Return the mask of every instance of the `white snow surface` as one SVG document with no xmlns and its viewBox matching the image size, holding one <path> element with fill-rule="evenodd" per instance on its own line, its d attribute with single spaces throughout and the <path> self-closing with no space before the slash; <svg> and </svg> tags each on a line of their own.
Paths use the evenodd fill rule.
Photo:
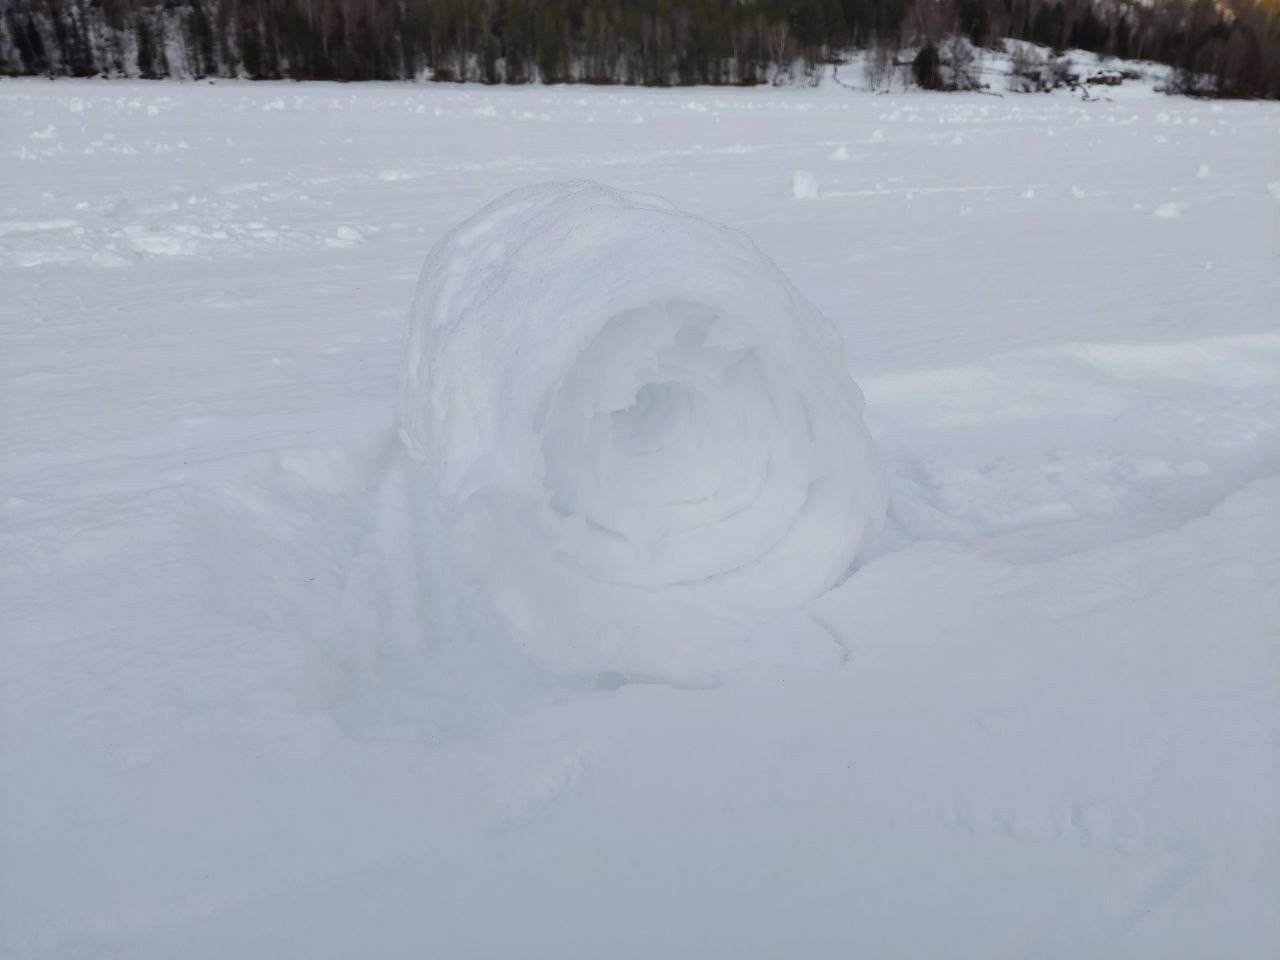
<svg viewBox="0 0 1280 960">
<path fill-rule="evenodd" d="M 19 958 L 683 957 L 1240 958 L 1272 957 L 1280 940 L 1280 227 L 1280 112 L 1275 104 L 1177 100 L 1128 83 L 1099 97 L 865 94 L 845 88 L 671 91 L 368 85 L 0 81 L 0 441 L 0 956 Z M 766 448 L 789 456 L 751 504 L 794 498 L 805 477 L 867 470 L 850 377 L 861 385 L 888 492 L 886 527 L 844 576 L 855 525 L 833 524 L 830 541 L 799 534 L 786 596 L 770 597 L 758 539 L 681 556 L 674 515 L 636 516 L 639 493 L 711 489 L 702 462 L 746 489 Z M 573 231 L 533 214 L 477 239 L 452 276 L 540 319 L 527 327 L 465 293 L 493 326 L 468 357 L 435 336 L 441 263 L 428 269 L 412 329 L 425 363 L 454 356 L 444 405 L 422 402 L 438 381 L 403 381 L 406 319 L 427 250 L 495 197 L 539 183 L 583 179 L 611 184 L 593 215 L 562 194 Z M 717 633 L 719 599 L 685 604 L 694 661 L 649 634 L 612 645 L 585 627 L 605 607 L 660 619 L 685 562 L 715 566 L 741 555 L 741 640 Z M 662 410 L 687 412 L 703 443 L 646 487 L 613 477 L 599 441 L 663 425 Z M 539 462 L 560 495 L 627 533 L 624 550 L 556 515 L 524 511 Z M 661 389 L 637 356 L 654 351 L 716 388 Z M 542 556 L 549 589 L 519 614 L 498 601 L 529 589 L 526 560 Z M 611 583 L 608 600 L 574 586 L 565 559 Z M 825 451 L 806 441 L 799 404 L 840 443 Z M 726 359 L 753 353 L 760 380 L 735 385 Z M 823 186 L 803 204 L 790 191 L 797 169 Z M 646 255 L 627 258 L 586 242 L 597 233 Z M 555 610 L 567 620 L 532 635 L 515 629 Z M 716 492 L 692 512 L 703 522 L 725 503 Z M 724 423 L 760 430 L 739 450 Z M 631 552 L 649 536 L 653 565 Z M 664 196 L 680 215 L 631 193 Z"/>
<path fill-rule="evenodd" d="M 439 518 L 446 564 L 457 564 L 524 649 L 548 668 L 570 671 L 613 671 L 686 682 L 742 664 L 750 629 L 817 597 L 844 578 L 863 544 L 881 531 L 886 506 L 883 472 L 862 418 L 863 397 L 848 371 L 839 334 L 746 237 L 649 197 L 581 181 L 518 189 L 491 204 L 451 232 L 428 258 L 415 302 L 401 405 L 402 438 L 425 467 L 415 479 L 423 507 Z"/>
</svg>

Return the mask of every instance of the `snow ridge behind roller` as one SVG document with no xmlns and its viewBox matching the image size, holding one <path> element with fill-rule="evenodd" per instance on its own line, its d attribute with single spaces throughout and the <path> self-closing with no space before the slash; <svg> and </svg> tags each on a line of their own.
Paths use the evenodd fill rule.
<svg viewBox="0 0 1280 960">
<path fill-rule="evenodd" d="M 818 596 L 845 577 L 857 555 L 882 527 L 887 502 L 882 469 L 862 419 L 863 395 L 848 374 L 839 333 L 746 237 L 652 198 L 581 181 L 524 188 L 501 197 L 444 237 L 425 263 L 413 309 L 401 403 L 401 437 L 414 459 L 447 542 L 428 549 L 445 551 L 455 577 L 475 587 L 526 654 L 553 671 L 610 671 L 665 678 L 698 676 L 743 666 L 757 656 L 745 639 L 755 627 Z"/>
</svg>

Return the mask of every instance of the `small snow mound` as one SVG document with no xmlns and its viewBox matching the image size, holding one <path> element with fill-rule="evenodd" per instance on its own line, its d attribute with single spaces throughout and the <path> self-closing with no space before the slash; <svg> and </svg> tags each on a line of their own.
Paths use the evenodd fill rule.
<svg viewBox="0 0 1280 960">
<path fill-rule="evenodd" d="M 813 174 L 803 170 L 793 171 L 791 192 L 794 199 L 801 200 L 818 198 L 820 193 L 819 182 Z"/>
<path fill-rule="evenodd" d="M 887 497 L 878 456 L 862 421 L 862 394 L 848 375 L 839 334 L 750 241 L 734 231 L 674 210 L 657 198 L 578 182 L 527 187 L 500 198 L 444 237 L 426 261 L 413 309 L 401 399 L 401 438 L 416 464 L 414 489 L 427 501 L 443 535 L 430 545 L 431 565 L 467 586 L 529 657 L 554 670 L 588 673 L 614 671 L 666 678 L 702 676 L 791 654 L 751 639 L 755 627 L 797 607 L 840 581 L 883 522 Z"/>
<path fill-rule="evenodd" d="M 1183 210 L 1183 205 L 1176 202 L 1166 202 L 1157 207 L 1153 212 L 1153 216 L 1164 219 L 1175 219 L 1181 217 Z"/>
<path fill-rule="evenodd" d="M 1267 189 L 1273 199 L 1280 200 L 1280 181 L 1276 181 L 1268 184 Z"/>
<path fill-rule="evenodd" d="M 1211 173 L 1210 167 L 1206 164 L 1200 164 L 1197 170 L 1196 177 L 1202 179 L 1210 177 Z"/>
<path fill-rule="evenodd" d="M 332 248 L 347 248 L 355 246 L 364 240 L 364 235 L 361 231 L 348 225 L 344 225 L 337 228 L 334 236 L 325 240 L 325 245 Z"/>
<path fill-rule="evenodd" d="M 846 144 L 841 144 L 829 155 L 829 159 L 833 161 L 843 162 L 848 160 L 850 156 Z"/>
<path fill-rule="evenodd" d="M 90 263 L 95 266 L 104 267 L 117 267 L 128 266 L 131 262 L 113 247 L 107 247 L 94 252 L 90 258 Z"/>
</svg>

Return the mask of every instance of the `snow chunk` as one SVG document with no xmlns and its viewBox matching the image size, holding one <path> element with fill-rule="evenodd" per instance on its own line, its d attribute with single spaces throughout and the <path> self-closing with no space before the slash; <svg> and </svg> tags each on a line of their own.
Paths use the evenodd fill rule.
<svg viewBox="0 0 1280 960">
<path fill-rule="evenodd" d="M 326 246 L 337 248 L 351 247 L 360 243 L 364 238 L 363 232 L 348 225 L 342 225 L 336 229 L 334 237 L 326 239 Z"/>
<path fill-rule="evenodd" d="M 617 671 L 666 678 L 704 676 L 778 654 L 745 642 L 754 627 L 823 593 L 846 575 L 853 560 L 883 524 L 887 498 L 878 456 L 862 420 L 862 393 L 847 374 L 840 335 L 748 239 L 731 230 L 677 211 L 657 198 L 576 181 L 524 188 L 495 201 L 440 241 L 425 264 L 414 306 L 401 399 L 401 438 L 418 465 L 418 487 L 447 542 L 424 545 L 438 566 L 474 590 L 528 655 L 552 669 L 573 672 Z"/>
<path fill-rule="evenodd" d="M 808 199 L 816 199 L 819 195 L 819 183 L 814 175 L 805 170 L 796 170 L 792 176 L 792 197 L 799 200 Z"/>
</svg>

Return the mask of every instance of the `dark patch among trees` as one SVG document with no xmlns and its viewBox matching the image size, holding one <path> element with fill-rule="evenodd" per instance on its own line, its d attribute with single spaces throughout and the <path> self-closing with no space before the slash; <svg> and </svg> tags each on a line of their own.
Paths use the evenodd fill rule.
<svg viewBox="0 0 1280 960">
<path fill-rule="evenodd" d="M 815 67 L 847 50 L 870 47 L 878 51 L 904 51 L 920 86 L 964 87 L 949 80 L 946 37 L 960 34 L 980 48 L 1002 38 L 1165 62 L 1177 68 L 1176 87 L 1187 94 L 1280 97 L 1280 5 L 1270 0 L 996 0 L 0 0 L 0 72 L 78 75 L 134 73 L 159 78 L 179 69 L 193 76 L 353 80 L 398 79 L 429 75 L 438 80 L 502 83 L 752 84 L 814 75 Z M 181 63 L 170 62 L 176 44 Z"/>
</svg>

